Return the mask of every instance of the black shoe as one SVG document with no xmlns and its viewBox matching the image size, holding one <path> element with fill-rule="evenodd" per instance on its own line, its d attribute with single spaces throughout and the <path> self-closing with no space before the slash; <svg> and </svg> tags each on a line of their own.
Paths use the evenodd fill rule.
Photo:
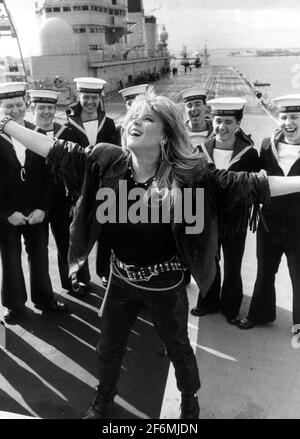
<svg viewBox="0 0 300 439">
<path fill-rule="evenodd" d="M 3 318 L 5 322 L 9 324 L 12 323 L 16 322 L 24 317 L 26 312 L 26 308 L 24 307 L 17 307 L 13 308 L 6 308 L 4 312 Z"/>
<path fill-rule="evenodd" d="M 239 315 L 235 316 L 237 317 L 226 317 L 227 322 L 231 325 L 233 325 L 238 326 L 241 320 Z"/>
<path fill-rule="evenodd" d="M 182 397 L 180 409 L 180 419 L 199 419 L 200 409 L 197 396 L 193 395 L 182 395 Z"/>
<path fill-rule="evenodd" d="M 254 327 L 255 326 L 254 322 L 253 322 L 247 318 L 243 318 L 242 321 L 241 319 L 237 326 L 241 329 L 250 329 Z"/>
<path fill-rule="evenodd" d="M 52 301 L 47 304 L 35 304 L 35 308 L 42 311 L 47 312 L 56 312 L 54 313 L 68 312 L 68 305 L 62 302 L 61 302 L 54 299 Z"/>
<path fill-rule="evenodd" d="M 113 405 L 113 401 L 117 391 L 104 391 L 99 385 L 96 390 L 96 395 L 92 404 L 89 408 L 86 414 L 82 419 L 107 419 L 107 413 Z"/>
<path fill-rule="evenodd" d="M 203 308 L 201 308 L 197 306 L 195 308 L 191 309 L 191 314 L 195 316 L 199 316 L 197 317 L 203 316 L 207 314 L 207 311 Z"/>
<path fill-rule="evenodd" d="M 73 295 L 75 297 L 82 297 L 86 296 L 89 291 L 87 291 L 88 289 L 86 285 L 80 282 L 78 288 L 79 289 L 74 290 L 72 287 L 68 289 L 69 294 Z"/>
<path fill-rule="evenodd" d="M 220 310 L 218 309 L 220 308 L 212 309 L 201 307 L 196 306 L 196 307 L 191 310 L 191 314 L 198 317 L 203 316 L 207 314 L 211 314 L 216 313 Z"/>
<path fill-rule="evenodd" d="M 104 276 L 102 276 L 101 279 L 102 284 L 103 288 L 106 288 L 108 284 L 108 279 Z"/>
</svg>

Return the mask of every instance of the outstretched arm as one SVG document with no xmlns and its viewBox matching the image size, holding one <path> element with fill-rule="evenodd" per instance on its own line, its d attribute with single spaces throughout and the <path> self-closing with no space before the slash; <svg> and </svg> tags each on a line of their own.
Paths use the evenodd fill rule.
<svg viewBox="0 0 300 439">
<path fill-rule="evenodd" d="M 297 192 L 300 192 L 300 176 L 268 176 L 268 180 L 270 191 L 271 197 L 273 197 L 285 195 Z"/>
<path fill-rule="evenodd" d="M 3 128 L 3 132 L 8 135 L 14 138 L 24 145 L 24 146 L 40 156 L 47 157 L 55 141 L 47 136 L 26 128 L 18 124 L 11 120 L 9 120 Z M 0 121 L 1 124 L 1 118 Z"/>
</svg>

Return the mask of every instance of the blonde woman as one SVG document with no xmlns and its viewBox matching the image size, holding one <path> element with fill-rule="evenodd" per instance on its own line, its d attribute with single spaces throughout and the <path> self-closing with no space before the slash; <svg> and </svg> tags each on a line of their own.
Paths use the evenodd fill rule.
<svg viewBox="0 0 300 439">
<path fill-rule="evenodd" d="M 47 158 L 49 166 L 60 167 L 60 172 L 66 175 L 73 172 L 74 165 L 85 162 L 85 177 L 74 220 L 71 227 L 70 274 L 75 286 L 76 275 L 99 236 L 105 231 L 113 251 L 111 275 L 104 309 L 101 321 L 101 336 L 97 346 L 99 381 L 95 398 L 86 415 L 85 419 L 101 419 L 105 418 L 116 394 L 122 359 L 126 349 L 127 338 L 141 308 L 147 308 L 155 328 L 165 345 L 170 359 L 174 365 L 178 389 L 181 393 L 180 419 L 197 419 L 200 412 L 197 395 L 200 383 L 196 359 L 187 334 L 188 302 L 183 273 L 184 265 L 190 270 L 203 294 L 207 292 L 215 276 L 215 258 L 218 247 L 216 199 L 221 193 L 224 207 L 245 200 L 267 202 L 271 196 L 300 190 L 300 177 L 290 181 L 288 186 L 285 177 L 274 177 L 269 180 L 264 172 L 253 174 L 218 171 L 199 154 L 194 153 L 179 110 L 175 104 L 166 97 L 148 93 L 137 98 L 126 115 L 122 141 L 123 149 L 107 144 L 99 144 L 89 156 L 77 145 L 62 141 L 54 142 L 44 136 L 31 132 L 7 119 L 0 119 L 0 126 L 7 134 L 14 135 L 27 146 Z M 192 207 L 197 213 L 193 216 L 190 211 Z"/>
</svg>

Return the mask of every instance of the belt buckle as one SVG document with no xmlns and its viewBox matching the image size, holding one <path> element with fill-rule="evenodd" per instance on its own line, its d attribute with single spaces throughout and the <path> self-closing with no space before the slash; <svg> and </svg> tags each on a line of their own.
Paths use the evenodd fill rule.
<svg viewBox="0 0 300 439">
<path fill-rule="evenodd" d="M 148 277 L 145 273 L 143 281 L 144 280 L 149 281 L 153 276 L 157 276 L 159 273 L 156 266 L 153 270 L 152 272 L 151 269 L 147 267 L 146 268 L 149 273 Z"/>
</svg>

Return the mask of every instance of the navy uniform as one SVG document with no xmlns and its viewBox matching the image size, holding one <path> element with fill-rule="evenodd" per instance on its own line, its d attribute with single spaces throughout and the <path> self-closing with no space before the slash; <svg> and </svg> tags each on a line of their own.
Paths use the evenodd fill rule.
<svg viewBox="0 0 300 439">
<path fill-rule="evenodd" d="M 88 288 L 87 284 L 90 280 L 90 276 L 87 262 L 81 269 L 78 277 L 80 286 L 79 291 L 73 292 L 68 273 L 69 228 L 72 220 L 72 207 L 75 201 L 68 194 L 69 191 L 68 182 L 56 177 L 52 177 L 52 188 L 51 205 L 49 211 L 49 220 L 51 228 L 55 241 L 57 249 L 58 265 L 61 283 L 61 287 L 72 293 L 80 296 L 84 295 Z M 49 137 L 65 140 L 69 139 L 71 135 L 69 128 L 54 121 L 57 102 L 60 93 L 50 90 L 45 90 L 31 90 L 28 92 L 33 113 L 36 129 L 40 128 Z M 44 105 L 47 118 L 46 122 L 42 119 L 41 110 L 41 105 Z M 51 105 L 51 114 L 47 109 Z M 77 187 L 76 192 L 80 191 Z"/>
<path fill-rule="evenodd" d="M 187 118 L 186 125 L 192 145 L 197 148 L 213 134 L 213 129 L 211 121 L 206 115 L 206 106 L 207 90 L 199 87 L 194 87 L 184 90 L 181 94 L 182 98 L 183 96 L 185 107 L 185 113 Z"/>
<path fill-rule="evenodd" d="M 250 213 L 251 206 L 246 203 L 240 203 L 230 210 L 226 209 L 226 206 L 222 206 L 222 200 L 219 200 L 219 216 L 218 221 L 219 249 L 223 251 L 224 267 L 224 277 L 221 289 L 221 276 L 219 263 L 220 255 L 216 257 L 217 273 L 214 282 L 204 298 L 199 294 L 197 306 L 191 311 L 195 315 L 200 316 L 221 310 L 230 324 L 239 324 L 238 316 L 243 297 L 243 288 L 241 274 L 241 268 Z M 220 116 L 234 116 L 237 123 L 237 128 L 234 135 L 235 139 L 232 149 L 218 149 L 216 142 L 216 134 L 205 142 L 200 149 L 205 155 L 209 163 L 214 163 L 217 169 L 223 169 L 236 172 L 243 171 L 251 172 L 259 170 L 260 166 L 258 153 L 254 147 L 252 139 L 239 128 L 239 122 L 242 117 L 243 107 L 246 101 L 240 98 L 219 98 L 208 101 L 212 108 L 212 114 L 214 118 Z"/>
<path fill-rule="evenodd" d="M 99 143 L 107 143 L 118 144 L 118 134 L 113 120 L 106 115 L 101 104 L 102 94 L 106 81 L 98 78 L 88 78 L 75 78 L 77 89 L 77 93 L 92 94 L 99 94 L 100 100 L 96 119 L 85 122 L 82 119 L 82 107 L 79 101 L 72 105 L 67 112 L 67 117 L 68 121 L 66 125 L 70 130 L 72 138 L 68 139 L 69 140 L 79 144 L 83 147 L 94 146 Z"/>
<path fill-rule="evenodd" d="M 180 93 L 184 101 L 185 109 L 185 114 L 187 119 L 185 124 L 192 144 L 195 149 L 199 149 L 202 143 L 213 134 L 213 130 L 211 120 L 205 116 L 206 112 L 206 106 L 207 90 L 200 87 L 195 87 L 184 90 Z M 187 269 L 185 272 L 185 283 L 189 284 L 191 280 L 190 272 Z"/>
<path fill-rule="evenodd" d="M 27 296 L 21 260 L 22 244 L 22 237 L 24 238 L 25 248 L 28 255 L 30 279 L 31 299 L 36 308 L 41 310 L 66 311 L 66 305 L 55 300 L 49 275 L 48 252 L 48 222 L 45 214 L 50 204 L 50 182 L 45 160 L 36 154 L 28 150 L 21 144 L 14 139 L 2 133 L 0 139 L 2 146 L 0 153 L 0 251 L 2 262 L 2 280 L 1 297 L 2 305 L 6 308 L 4 317 L 7 322 L 23 317 Z M 16 110 L 10 114 L 7 105 L 8 101 L 11 106 L 20 106 L 17 122 L 23 122 L 25 127 L 33 130 L 35 126 L 23 119 L 22 112 L 26 112 L 25 97 L 25 83 L 7 83 L 0 85 L 0 105 L 3 112 L 16 118 Z"/>
<path fill-rule="evenodd" d="M 262 208 L 262 215 L 257 234 L 257 275 L 249 311 L 248 317 L 242 320 L 238 326 L 242 329 L 249 329 L 258 324 L 273 322 L 276 318 L 276 302 L 275 279 L 283 253 L 286 255 L 292 285 L 293 297 L 293 309 L 292 313 L 293 325 L 300 325 L 300 272 L 299 268 L 300 260 L 300 193 L 273 197 L 271 202 Z M 269 176 L 300 176 L 300 94 L 293 94 L 274 99 L 279 115 L 279 122 L 280 128 L 271 137 L 263 139 L 260 155 L 262 168 L 266 170 Z"/>
<path fill-rule="evenodd" d="M 85 148 L 101 143 L 120 144 L 120 137 L 113 120 L 105 115 L 103 104 L 103 92 L 106 81 L 99 78 L 82 77 L 73 79 L 76 83 L 78 100 L 67 112 L 68 121 L 66 125 L 69 130 L 70 136 L 67 140 L 73 141 Z M 96 260 L 96 270 L 97 274 L 101 279 L 104 287 L 106 286 L 110 270 L 110 248 L 106 245 L 104 236 L 99 239 Z M 83 109 L 80 98 L 85 95 L 99 95 L 99 104 L 97 110 L 97 118 L 92 120 L 84 121 L 82 117 Z"/>
</svg>

